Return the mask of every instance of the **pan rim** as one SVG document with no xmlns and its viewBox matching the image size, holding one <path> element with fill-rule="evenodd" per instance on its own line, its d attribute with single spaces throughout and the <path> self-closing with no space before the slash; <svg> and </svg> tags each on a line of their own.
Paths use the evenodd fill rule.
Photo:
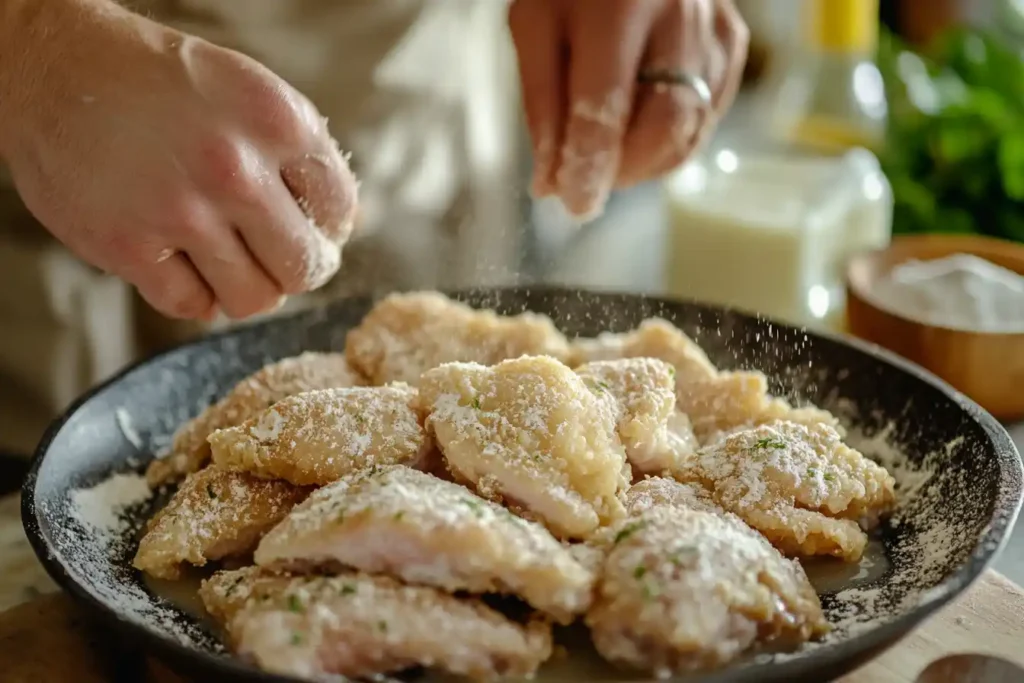
<svg viewBox="0 0 1024 683">
<path fill-rule="evenodd" d="M 955 403 L 981 427 L 994 448 L 999 474 L 992 515 L 967 561 L 924 595 L 920 603 L 905 613 L 866 632 L 795 657 L 771 663 L 771 676 L 779 680 L 852 664 L 847 671 L 871 659 L 902 638 L 945 605 L 963 593 L 988 569 L 1005 544 L 1021 509 L 1024 470 L 1018 450 L 1003 426 L 979 405 L 924 368 L 877 345 L 841 333 L 816 330 L 809 335 L 850 347 L 933 387 Z M 369 304 L 373 299 L 365 295 L 344 298 L 320 307 L 219 331 L 133 363 L 83 394 L 49 425 L 36 449 L 21 491 L 21 513 L 24 530 L 36 555 L 51 578 L 70 595 L 106 621 L 134 637 L 159 656 L 185 662 L 189 668 L 237 678 L 243 676 L 268 683 L 295 683 L 296 679 L 259 671 L 234 657 L 195 648 L 129 620 L 83 587 L 73 578 L 40 530 L 44 512 L 37 507 L 35 494 L 39 471 L 55 438 L 86 403 L 137 370 L 188 348 L 215 344 L 222 339 L 256 333 L 288 321 L 330 318 L 333 311 Z M 441 292 L 457 300 L 468 296 L 536 293 L 551 296 L 588 297 L 667 307 L 685 305 L 699 311 L 765 323 L 799 333 L 802 329 L 743 311 L 681 298 L 543 284 L 456 289 Z M 709 672 L 701 683 L 735 683 L 759 680 L 764 665 L 751 663 Z"/>
</svg>

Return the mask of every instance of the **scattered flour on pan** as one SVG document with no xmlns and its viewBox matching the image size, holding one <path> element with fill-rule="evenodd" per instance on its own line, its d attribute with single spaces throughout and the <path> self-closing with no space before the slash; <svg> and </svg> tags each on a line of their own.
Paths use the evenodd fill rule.
<svg viewBox="0 0 1024 683">
<path fill-rule="evenodd" d="M 142 474 L 123 473 L 114 475 L 90 488 L 72 490 L 67 501 L 66 522 L 53 529 L 55 552 L 74 579 L 98 600 L 116 612 L 119 617 L 188 645 L 196 647 L 210 647 L 213 642 L 199 627 L 180 616 L 180 611 L 149 594 L 130 569 L 130 560 L 135 550 L 135 538 L 142 516 L 131 513 L 148 502 L 152 494 Z M 52 519 L 63 519 L 62 515 L 47 515 Z"/>
<path fill-rule="evenodd" d="M 795 653 L 765 655 L 758 660 L 781 661 L 799 657 L 818 648 L 846 640 L 875 629 L 926 603 L 948 596 L 961 587 L 957 584 L 939 587 L 950 567 L 963 564 L 978 542 L 978 531 L 971 528 L 971 521 L 977 517 L 956 508 L 971 498 L 965 491 L 950 495 L 950 487 L 967 487 L 969 483 L 959 482 L 955 472 L 951 475 L 938 465 L 963 445 L 963 438 L 954 439 L 919 463 L 912 462 L 895 442 L 896 424 L 891 422 L 870 437 L 854 428 L 848 431 L 846 442 L 885 467 L 896 480 L 898 507 L 888 523 L 895 529 L 894 539 L 887 542 L 886 552 L 892 564 L 889 574 L 878 581 L 845 589 L 822 599 L 833 630 L 823 639 L 807 644 Z"/>
</svg>

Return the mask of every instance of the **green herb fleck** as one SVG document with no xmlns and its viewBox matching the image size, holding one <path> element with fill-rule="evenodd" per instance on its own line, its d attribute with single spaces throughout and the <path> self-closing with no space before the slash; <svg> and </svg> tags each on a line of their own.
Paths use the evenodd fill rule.
<svg viewBox="0 0 1024 683">
<path fill-rule="evenodd" d="M 670 556 L 670 561 L 677 567 L 687 565 L 694 561 L 699 554 L 698 549 L 694 546 L 683 546 L 673 551 Z"/>
<path fill-rule="evenodd" d="M 404 517 L 405 513 L 405 511 L 399 511 L 394 514 L 393 518 L 395 521 L 399 521 Z"/>
<path fill-rule="evenodd" d="M 647 568 L 643 565 L 639 565 L 634 568 L 633 574 L 634 578 L 639 579 L 643 578 L 643 577 L 647 572 Z"/>
<path fill-rule="evenodd" d="M 615 536 L 613 540 L 613 544 L 617 544 L 625 540 L 644 527 L 646 523 L 642 521 L 637 521 L 625 525 Z"/>
<path fill-rule="evenodd" d="M 476 514 L 475 515 L 479 517 L 483 513 L 483 508 L 480 502 L 472 500 L 473 499 L 461 499 L 460 502 L 465 505 Z"/>
<path fill-rule="evenodd" d="M 343 584 L 340 591 L 342 595 L 348 595 L 352 594 L 356 592 L 356 587 L 351 584 Z"/>
<path fill-rule="evenodd" d="M 833 473 L 827 472 L 823 474 L 823 478 L 827 481 L 836 481 L 836 477 Z"/>
<path fill-rule="evenodd" d="M 670 377 L 674 379 L 676 375 L 676 369 L 674 366 L 670 365 L 668 369 Z"/>
<path fill-rule="evenodd" d="M 298 646 L 303 642 L 303 638 L 301 634 L 297 632 L 292 632 L 290 641 L 292 646 Z"/>
<path fill-rule="evenodd" d="M 238 577 L 232 582 L 226 590 L 225 593 L 226 596 L 231 596 L 241 583 L 245 577 Z"/>
<path fill-rule="evenodd" d="M 382 633 L 386 633 L 388 630 L 388 625 L 386 621 L 382 620 L 378 622 L 378 628 Z"/>
<path fill-rule="evenodd" d="M 210 499 L 216 499 L 217 495 L 213 488 L 211 484 L 207 484 L 206 490 L 208 495 Z"/>
<path fill-rule="evenodd" d="M 300 613 L 304 612 L 304 607 L 300 598 L 296 595 L 291 595 L 288 599 L 288 608 L 291 612 Z"/>
<path fill-rule="evenodd" d="M 807 469 L 807 477 L 812 478 L 816 477 L 818 472 L 815 468 L 811 467 Z"/>
<path fill-rule="evenodd" d="M 474 397 L 471 404 L 474 409 L 480 410 L 481 408 L 481 403 L 479 397 Z"/>
<path fill-rule="evenodd" d="M 603 390 L 610 393 L 611 391 L 609 384 L 603 381 L 598 381 L 597 386 Z"/>
<path fill-rule="evenodd" d="M 787 447 L 785 442 L 777 438 L 766 437 L 759 440 L 754 444 L 754 449 L 784 449 Z"/>
<path fill-rule="evenodd" d="M 649 582 L 645 582 L 642 588 L 642 595 L 645 600 L 651 600 L 656 597 L 659 593 L 657 587 Z"/>
</svg>

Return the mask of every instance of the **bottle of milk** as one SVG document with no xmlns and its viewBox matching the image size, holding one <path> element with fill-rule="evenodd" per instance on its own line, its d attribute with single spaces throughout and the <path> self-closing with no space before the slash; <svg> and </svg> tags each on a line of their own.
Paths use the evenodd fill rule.
<svg viewBox="0 0 1024 683">
<path fill-rule="evenodd" d="M 722 148 L 681 168 L 665 183 L 670 222 L 666 252 L 666 287 L 672 295 L 736 308 L 792 324 L 816 328 L 835 326 L 843 317 L 845 263 L 854 252 L 887 246 L 891 238 L 893 194 L 874 154 L 858 147 L 841 156 L 798 156 L 784 151 L 740 153 Z"/>
</svg>

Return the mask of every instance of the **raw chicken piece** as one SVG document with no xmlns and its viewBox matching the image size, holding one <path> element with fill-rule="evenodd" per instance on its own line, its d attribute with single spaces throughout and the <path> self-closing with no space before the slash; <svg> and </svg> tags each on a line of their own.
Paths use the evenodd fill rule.
<svg viewBox="0 0 1024 683">
<path fill-rule="evenodd" d="M 354 471 L 375 465 L 402 464 L 424 469 L 431 467 L 432 446 L 423 428 L 421 417 L 415 409 L 416 391 L 403 383 L 382 387 L 361 387 L 312 391 L 284 399 L 260 415 L 236 427 L 215 432 L 209 438 L 215 464 L 226 469 L 247 472 L 264 478 L 281 478 L 298 485 L 324 485 Z"/>
<path fill-rule="evenodd" d="M 623 448 L 615 433 L 614 412 L 606 401 L 594 395 L 574 372 L 558 361 L 548 357 L 525 357 L 486 367 L 473 363 L 450 363 L 426 372 L 421 383 L 421 403 L 429 413 L 426 423 L 439 444 L 453 473 L 472 484 L 483 497 L 503 499 L 523 514 L 538 519 L 562 538 L 583 538 L 621 517 L 624 511 L 619 497 L 630 481 Z"/>
<path fill-rule="evenodd" d="M 211 457 L 207 437 L 216 430 L 236 426 L 262 412 L 281 399 L 310 390 L 356 386 L 365 382 L 349 365 L 343 354 L 307 352 L 266 366 L 256 373 L 240 382 L 223 398 L 181 427 L 175 434 L 170 455 L 151 462 L 146 474 L 148 483 L 153 487 L 175 481 L 204 467 Z"/>
<path fill-rule="evenodd" d="M 867 543 L 867 537 L 858 522 L 869 528 L 877 524 L 880 517 L 890 511 L 895 503 L 894 480 L 886 470 L 843 443 L 835 430 L 823 424 L 804 425 L 785 421 L 776 422 L 737 432 L 701 449 L 691 465 L 673 474 L 677 479 L 705 487 L 721 507 L 734 513 L 763 534 L 785 554 L 799 556 L 832 555 L 851 561 L 858 561 Z"/>
<path fill-rule="evenodd" d="M 617 432 L 623 444 L 634 474 L 652 474 L 679 467 L 684 459 L 696 451 L 697 443 L 685 416 L 675 411 L 674 367 L 663 361 L 651 358 L 632 358 L 615 360 L 590 362 L 576 368 L 576 372 L 597 396 L 610 398 L 616 414 Z"/>
<path fill-rule="evenodd" d="M 348 573 L 333 577 L 276 575 L 250 568 L 232 572 L 220 572 L 203 584 L 200 594 L 206 608 L 225 627 L 233 650 L 268 672 L 320 682 L 334 675 L 362 678 L 421 666 L 479 680 L 530 676 L 550 656 L 552 649 L 550 626 L 534 621 L 524 626 L 511 621 L 475 599 L 460 599 L 430 587 L 405 586 L 390 577 Z"/>
<path fill-rule="evenodd" d="M 150 520 L 147 531 L 141 540 L 133 563 L 136 568 L 158 578 L 167 579 L 180 579 L 182 564 L 204 566 L 208 561 L 247 555 L 253 551 L 262 536 L 285 517 L 288 512 L 308 495 L 308 489 L 299 488 L 282 481 L 266 481 L 244 474 L 229 472 L 210 466 L 196 473 L 188 475 L 168 504 Z"/>
<path fill-rule="evenodd" d="M 651 357 L 663 360 L 676 368 L 676 408 L 689 418 L 693 432 L 702 445 L 716 440 L 724 433 L 781 419 L 807 424 L 825 424 L 841 431 L 838 420 L 828 412 L 812 406 L 795 408 L 788 401 L 768 395 L 767 379 L 762 373 L 750 371 L 720 371 L 711 362 L 703 350 L 689 337 L 665 320 L 654 318 L 644 321 L 635 331 L 624 334 L 605 334 L 593 339 L 578 339 L 571 345 L 570 360 L 574 365 L 600 359 Z"/>
<path fill-rule="evenodd" d="M 568 351 L 568 342 L 546 316 L 530 313 L 513 316 L 500 316 L 489 310 L 477 310 L 434 291 L 390 295 L 377 304 L 347 337 L 346 352 L 349 361 L 378 385 L 399 380 L 416 386 L 425 371 L 447 362 L 473 362 L 488 365 L 524 355 L 547 355 L 564 358 Z"/>
<path fill-rule="evenodd" d="M 769 642 L 789 649 L 828 630 L 818 598 L 799 563 L 783 558 L 765 539 L 735 517 L 681 507 L 655 506 L 623 525 L 613 540 L 595 596 L 594 605 L 586 617 L 596 649 L 605 659 L 664 678 L 677 673 L 720 667 L 734 660 L 758 643 Z"/>
<path fill-rule="evenodd" d="M 453 592 L 514 594 L 565 624 L 588 607 L 594 578 L 543 526 L 518 517 L 499 505 L 480 498 L 464 487 L 406 467 L 394 466 L 352 475 L 317 491 L 264 538 L 255 554 L 257 565 L 294 570 L 341 565 L 369 573 L 390 575 L 409 583 L 430 585 Z"/>
</svg>

